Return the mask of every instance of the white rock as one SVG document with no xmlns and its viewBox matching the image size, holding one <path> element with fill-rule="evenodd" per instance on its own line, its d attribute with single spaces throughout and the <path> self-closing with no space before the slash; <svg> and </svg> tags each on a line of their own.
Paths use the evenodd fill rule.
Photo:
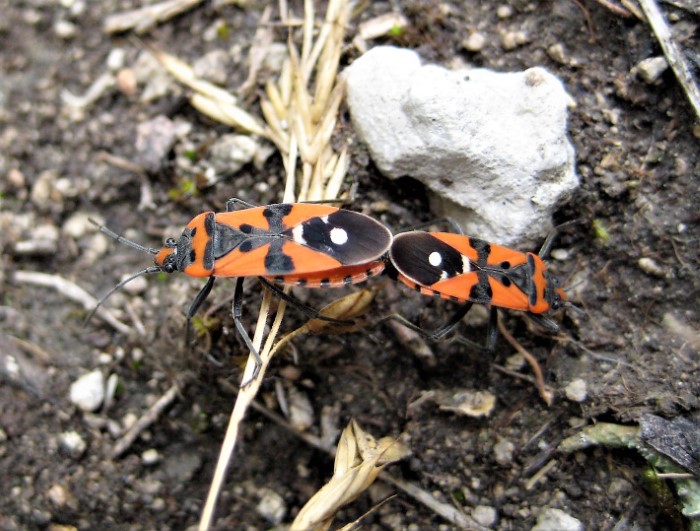
<svg viewBox="0 0 700 531">
<path fill-rule="evenodd" d="M 636 69 L 637 73 L 642 80 L 649 84 L 654 83 L 668 68 L 668 63 L 664 56 L 658 56 L 645 59 L 640 62 L 636 65 Z"/>
<path fill-rule="evenodd" d="M 494 456 L 497 463 L 503 466 L 507 465 L 512 463 L 513 458 L 513 454 L 515 450 L 515 445 L 511 442 L 505 439 L 499 439 L 497 443 L 493 447 L 494 452 Z"/>
<path fill-rule="evenodd" d="M 103 375 L 100 370 L 96 370 L 82 376 L 71 385 L 70 390 L 70 401 L 83 411 L 93 412 L 97 410 L 103 402 L 105 394 L 105 383 Z"/>
<path fill-rule="evenodd" d="M 574 103 L 559 80 L 541 68 L 533 68 L 521 73 L 497 73 L 483 69 L 452 71 L 433 65 L 422 66 L 416 52 L 391 47 L 377 47 L 362 56 L 347 71 L 348 103 L 354 125 L 380 170 L 390 178 L 413 176 L 442 196 L 444 214 L 457 218 L 467 232 L 508 245 L 541 237 L 552 228 L 551 213 L 579 184 L 574 168 L 574 150 L 566 135 L 567 109 Z M 462 206 L 450 208 L 451 201 Z"/>
<path fill-rule="evenodd" d="M 85 452 L 87 445 L 81 435 L 75 431 L 69 431 L 61 434 L 59 440 L 60 447 L 64 452 L 72 457 L 77 458 L 81 456 Z"/>
<path fill-rule="evenodd" d="M 258 513 L 270 522 L 274 524 L 279 524 L 283 519 L 286 513 L 286 505 L 282 496 L 271 489 L 267 488 L 260 489 L 261 498 L 256 507 Z"/>
<path fill-rule="evenodd" d="M 78 211 L 69 217 L 64 223 L 61 229 L 63 234 L 74 239 L 78 239 L 80 238 L 89 232 L 93 232 L 95 226 L 88 220 L 92 217 L 88 212 L 82 211 Z"/>
<path fill-rule="evenodd" d="M 227 134 L 218 139 L 211 147 L 210 152 L 210 163 L 219 174 L 223 173 L 228 174 L 236 173 L 246 164 L 250 163 L 254 158 L 259 148 L 257 142 L 250 137 L 245 135 Z"/>
<path fill-rule="evenodd" d="M 496 523 L 497 519 L 497 512 L 495 508 L 491 506 L 479 505 L 472 510 L 471 517 L 479 524 L 485 527 L 491 527 Z"/>
<path fill-rule="evenodd" d="M 587 398 L 587 385 L 584 380 L 579 378 L 572 381 L 565 387 L 565 395 L 568 400 L 575 402 L 584 402 Z"/>
<path fill-rule="evenodd" d="M 532 531 L 584 531 L 584 526 L 580 521 L 561 510 L 552 508 L 547 508 L 538 516 L 536 525 L 532 529 Z"/>
</svg>

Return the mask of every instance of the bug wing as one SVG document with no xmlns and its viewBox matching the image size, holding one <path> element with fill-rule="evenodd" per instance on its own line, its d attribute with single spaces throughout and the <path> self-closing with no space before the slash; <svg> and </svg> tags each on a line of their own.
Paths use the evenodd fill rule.
<svg viewBox="0 0 700 531">
<path fill-rule="evenodd" d="M 298 273 L 305 269 L 309 272 L 323 269 L 313 263 L 319 261 L 321 255 L 332 258 L 342 266 L 353 266 L 372 262 L 382 257 L 388 250 L 392 242 L 391 232 L 381 223 L 365 215 L 351 211 L 339 209 L 330 215 L 313 217 L 290 229 L 285 234 L 293 240 L 285 245 L 285 250 L 303 256 L 296 246 L 300 246 L 318 255 L 315 261 L 311 255 L 303 261 L 296 260 Z"/>
</svg>

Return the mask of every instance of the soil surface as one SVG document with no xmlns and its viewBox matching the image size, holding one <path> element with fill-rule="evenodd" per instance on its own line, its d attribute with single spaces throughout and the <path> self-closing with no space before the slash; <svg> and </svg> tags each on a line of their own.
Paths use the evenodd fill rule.
<svg viewBox="0 0 700 531">
<path fill-rule="evenodd" d="M 185 275 L 151 276 L 114 295 L 107 304 L 131 330 L 122 334 L 97 318 L 83 325 L 87 309 L 63 293 L 19 280 L 18 271 L 41 272 L 68 280 L 99 297 L 125 275 L 150 266 L 150 257 L 108 241 L 85 220 L 88 214 L 135 241 L 157 247 L 203 209 L 221 210 L 230 196 L 265 205 L 281 200 L 285 173 L 279 155 L 211 179 L 209 146 L 231 129 L 202 116 L 188 104 L 187 92 L 172 83 L 163 95 L 143 102 L 145 78 L 134 86 L 131 77 L 149 42 L 192 64 L 206 56 L 225 73 L 224 86 L 235 93 L 248 76 L 247 56 L 265 3 L 215 7 L 208 2 L 150 30 L 140 41 L 130 33 L 108 37 L 101 29 L 106 16 L 140 2 L 0 1 L 0 188 L 1 302 L 0 311 L 0 528 L 159 529 L 183 529 L 197 524 L 247 354 L 235 333 L 229 311 L 234 282 L 221 280 L 201 309 L 206 318 L 194 350 L 182 347 L 185 311 L 202 283 Z M 587 425 L 602 421 L 632 424 L 643 413 L 697 420 L 700 368 L 698 333 L 700 162 L 693 113 L 670 69 L 651 84 L 640 79 L 636 68 L 642 60 L 662 54 L 648 26 L 635 18 L 626 18 L 593 1 L 513 2 L 373 2 L 353 23 L 396 9 L 409 20 L 408 28 L 395 37 L 371 41 L 414 48 L 428 61 L 450 66 L 471 65 L 511 72 L 542 65 L 561 78 L 577 104 L 569 120 L 582 187 L 557 213 L 555 221 L 580 220 L 562 231 L 551 266 L 583 313 L 565 311 L 556 316 L 563 333 L 556 337 L 540 332 L 518 313 L 501 312 L 505 327 L 540 363 L 555 399 L 549 408 L 539 396 L 527 365 L 518 365 L 514 348 L 501 338 L 493 357 L 450 340 L 430 345 L 432 356 L 419 357 L 384 323 L 350 335 L 301 337 L 274 360 L 258 398 L 261 407 L 282 416 L 279 399 L 308 404 L 314 417 L 308 431 L 320 436 L 320 416 L 342 429 L 351 417 L 375 436 L 403 434 L 413 456 L 387 469 L 494 529 L 529 529 L 546 508 L 557 508 L 592 529 L 682 529 L 686 526 L 671 491 L 644 481 L 648 464 L 635 452 L 599 448 L 568 456 L 555 452 L 558 443 Z M 333 459 L 257 409 L 249 413 L 218 507 L 217 529 L 263 529 L 290 520 L 332 474 Z M 374 216 L 396 230 L 430 219 L 427 191 L 410 179 L 388 182 L 374 168 L 365 149 L 355 143 L 347 186 L 357 183 L 353 208 Z M 368 317 L 371 322 L 395 311 L 429 328 L 444 322 L 456 306 L 413 293 L 387 280 L 373 280 L 380 290 Z M 448 529 L 454 526 L 401 491 L 363 521 L 369 529 Z M 479 418 L 461 416 L 420 398 L 429 390 L 451 396 L 462 390 L 490 391 L 497 399 L 492 415 Z M 81 411 L 70 400 L 70 384 L 96 368 L 117 383 L 109 403 L 91 414 Z M 176 383 L 182 384 L 173 404 L 118 459 L 109 457 L 118 436 Z M 682 48 L 698 50 L 697 15 L 664 4 Z M 341 524 L 357 518 L 396 489 L 381 482 L 337 515 Z M 138 128 L 161 115 L 172 144 L 145 150 L 137 145 Z M 245 284 L 244 324 L 253 330 L 262 289 L 254 280 Z M 461 326 L 460 333 L 479 342 L 486 332 L 484 313 Z M 298 290 L 294 294 L 316 309 L 339 294 Z M 304 322 L 303 313 L 290 309 L 282 327 L 289 332 Z M 255 113 L 265 72 L 244 104 Z M 576 379 L 585 382 L 585 399 L 567 388 Z M 99 91 L 99 78 L 111 72 L 118 82 Z M 476 32 L 484 38 L 478 50 L 464 44 Z M 349 45 L 344 60 L 348 64 L 360 53 Z M 280 28 L 275 39 L 285 43 L 286 31 Z"/>
</svg>

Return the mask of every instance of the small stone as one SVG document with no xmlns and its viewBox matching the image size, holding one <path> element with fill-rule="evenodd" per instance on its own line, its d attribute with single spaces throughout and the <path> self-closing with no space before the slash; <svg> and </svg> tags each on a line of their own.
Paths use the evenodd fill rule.
<svg viewBox="0 0 700 531">
<path fill-rule="evenodd" d="M 88 219 L 92 216 L 86 212 L 76 212 L 65 221 L 61 230 L 64 235 L 74 239 L 78 239 L 90 232 L 93 232 L 94 225 Z"/>
<path fill-rule="evenodd" d="M 662 56 L 644 59 L 635 66 L 638 75 L 644 82 L 651 84 L 658 80 L 661 75 L 668 69 L 668 61 Z"/>
<path fill-rule="evenodd" d="M 69 431 L 61 434 L 59 440 L 60 448 L 68 455 L 76 459 L 82 456 L 88 446 L 79 433 L 75 431 Z"/>
<path fill-rule="evenodd" d="M 559 63 L 564 65 L 569 64 L 569 59 L 565 51 L 564 45 L 560 43 L 556 43 L 547 48 L 547 53 L 550 58 L 555 61 Z"/>
<path fill-rule="evenodd" d="M 117 72 L 116 79 L 117 86 L 120 92 L 126 96 L 133 97 L 137 93 L 138 87 L 138 82 L 134 70 L 130 68 L 122 68 Z"/>
<path fill-rule="evenodd" d="M 26 184 L 26 180 L 23 174 L 20 170 L 15 168 L 11 168 L 7 173 L 7 182 L 12 185 L 12 187 L 19 190 L 24 188 Z"/>
<path fill-rule="evenodd" d="M 536 525 L 532 529 L 532 531 L 584 531 L 584 526 L 580 521 L 561 510 L 552 508 L 547 508 L 538 516 Z"/>
<path fill-rule="evenodd" d="M 656 261 L 651 258 L 647 257 L 643 257 L 638 260 L 638 264 L 640 268 L 647 274 L 661 278 L 667 277 L 667 273 Z"/>
<path fill-rule="evenodd" d="M 159 452 L 155 449 L 148 449 L 142 453 L 141 458 L 142 463 L 147 466 L 151 466 L 157 464 L 161 459 Z"/>
<path fill-rule="evenodd" d="M 511 31 L 505 32 L 502 36 L 502 47 L 508 51 L 513 50 L 524 44 L 528 41 L 527 35 L 521 31 Z"/>
<path fill-rule="evenodd" d="M 482 50 L 486 42 L 486 38 L 483 34 L 478 32 L 473 32 L 462 42 L 462 46 L 468 51 L 473 52 L 478 52 Z"/>
<path fill-rule="evenodd" d="M 513 453 L 515 449 L 515 445 L 511 442 L 505 439 L 499 439 L 497 443 L 493 447 L 495 459 L 498 464 L 503 466 L 511 464 L 513 459 Z"/>
<path fill-rule="evenodd" d="M 189 123 L 181 122 L 176 122 L 163 115 L 158 115 L 152 119 L 137 125 L 135 146 L 137 151 L 136 160 L 147 172 L 156 173 L 165 163 L 168 155 L 179 136 L 184 136 L 190 129 Z"/>
<path fill-rule="evenodd" d="M 477 505 L 472 511 L 471 515 L 474 520 L 479 524 L 485 527 L 492 527 L 496 523 L 497 517 L 497 512 L 494 507 L 482 505 Z"/>
<path fill-rule="evenodd" d="M 555 249 L 551 251 L 550 255 L 554 260 L 561 261 L 565 261 L 569 259 L 571 255 L 570 251 L 567 249 Z"/>
<path fill-rule="evenodd" d="M 76 25 L 70 21 L 64 20 L 58 20 L 54 25 L 54 31 L 57 36 L 61 38 L 66 40 L 70 39 L 74 37 L 77 31 Z"/>
<path fill-rule="evenodd" d="M 64 486 L 57 484 L 53 484 L 49 489 L 46 495 L 50 502 L 57 508 L 62 508 L 67 505 L 68 501 L 71 496 L 69 492 Z"/>
<path fill-rule="evenodd" d="M 260 488 L 261 498 L 256 507 L 258 513 L 274 525 L 280 524 L 286 514 L 286 505 L 281 495 L 274 491 L 268 488 Z"/>
<path fill-rule="evenodd" d="M 565 395 L 568 400 L 575 402 L 584 402 L 587 398 L 587 384 L 584 380 L 579 378 L 572 381 L 566 386 L 565 390 Z"/>
<path fill-rule="evenodd" d="M 46 170 L 41 173 L 33 185 L 30 195 L 31 200 L 37 207 L 44 208 L 48 207 L 50 202 L 53 189 L 57 176 L 56 172 L 52 170 Z"/>
<path fill-rule="evenodd" d="M 232 174 L 238 172 L 244 165 L 249 163 L 254 159 L 259 147 L 256 141 L 249 136 L 243 135 L 228 134 L 223 136 L 212 145 L 210 151 L 210 158 L 209 162 L 218 174 Z"/>
<path fill-rule="evenodd" d="M 103 402 L 105 393 L 105 383 L 103 374 L 100 370 L 96 370 L 82 376 L 71 385 L 70 390 L 70 401 L 83 411 L 93 412 L 97 410 Z"/>
<path fill-rule="evenodd" d="M 106 65 L 109 70 L 115 72 L 123 68 L 125 63 L 126 53 L 123 48 L 115 48 L 110 51 L 107 57 L 106 61 Z"/>
<path fill-rule="evenodd" d="M 289 419 L 292 426 L 298 431 L 304 431 L 314 424 L 314 411 L 310 400 L 306 394 L 293 387 L 289 388 Z"/>
<path fill-rule="evenodd" d="M 280 72 L 283 66 L 285 59 L 287 59 L 289 53 L 288 51 L 287 44 L 279 42 L 273 42 L 268 48 L 263 64 L 263 67 L 267 70 L 274 73 Z"/>
<path fill-rule="evenodd" d="M 513 8 L 509 5 L 502 5 L 497 8 L 497 12 L 496 13 L 499 19 L 505 19 L 511 17 L 513 14 Z"/>
<path fill-rule="evenodd" d="M 202 57 L 194 62 L 193 69 L 195 75 L 203 79 L 219 85 L 225 85 L 228 78 L 228 74 L 230 63 L 230 59 L 228 55 L 224 50 L 217 49 L 207 53 Z"/>
<path fill-rule="evenodd" d="M 133 295 L 142 293 L 146 290 L 148 286 L 148 282 L 145 276 L 139 276 L 124 285 L 123 289 L 128 293 Z M 133 275 L 131 274 L 126 274 L 121 277 L 121 281 Z"/>
</svg>

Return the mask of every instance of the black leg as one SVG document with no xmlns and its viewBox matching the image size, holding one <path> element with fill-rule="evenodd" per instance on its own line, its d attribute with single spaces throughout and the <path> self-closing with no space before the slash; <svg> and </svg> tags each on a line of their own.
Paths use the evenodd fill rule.
<svg viewBox="0 0 700 531">
<path fill-rule="evenodd" d="M 427 228 L 432 227 L 441 226 L 439 225 L 447 226 L 452 232 L 456 234 L 463 235 L 463 231 L 459 225 L 457 224 L 455 220 L 449 217 L 443 217 L 423 223 L 417 224 L 401 230 L 401 233 L 406 232 L 424 230 Z"/>
<path fill-rule="evenodd" d="M 425 330 L 419 326 L 412 323 L 400 315 L 391 315 L 384 318 L 382 320 L 392 319 L 402 324 L 430 341 L 436 342 L 442 339 L 448 334 L 454 330 L 471 308 L 473 304 L 472 302 L 467 302 L 455 312 L 446 323 L 434 331 L 430 332 Z"/>
<path fill-rule="evenodd" d="M 576 219 L 561 224 L 555 227 L 550 231 L 538 253 L 539 256 L 544 259 L 548 256 L 550 252 L 554 242 L 559 233 L 563 228 L 579 223 L 580 220 Z"/>
<path fill-rule="evenodd" d="M 186 348 L 189 348 L 191 337 L 191 321 L 194 316 L 210 293 L 213 287 L 216 277 L 210 276 L 207 282 L 197 295 L 190 306 L 187 315 L 185 338 L 185 342 Z"/>
<path fill-rule="evenodd" d="M 341 320 L 321 315 L 318 311 L 304 304 L 294 297 L 284 292 L 282 288 L 270 282 L 263 277 L 258 277 L 258 280 L 267 288 L 277 295 L 281 299 L 293 306 L 312 319 L 316 319 L 342 325 L 350 325 L 355 324 L 355 320 Z"/>
<path fill-rule="evenodd" d="M 242 314 L 243 292 L 243 283 L 244 277 L 237 277 L 232 305 L 232 315 L 236 329 L 255 360 L 255 368 L 251 378 L 247 381 L 241 384 L 241 387 L 245 387 L 258 376 L 262 366 L 262 360 L 250 337 L 244 327 L 241 320 Z"/>
<path fill-rule="evenodd" d="M 545 316 L 528 312 L 526 315 L 529 319 L 538 325 L 554 334 L 558 333 L 560 329 L 559 325 Z"/>
<path fill-rule="evenodd" d="M 487 340 L 486 347 L 489 354 L 494 352 L 499 333 L 498 326 L 498 311 L 496 307 L 491 307 L 490 310 L 489 321 L 487 329 Z"/>
<path fill-rule="evenodd" d="M 242 200 L 238 198 L 232 198 L 226 201 L 226 212 L 232 212 L 238 210 L 238 207 L 241 206 L 245 209 L 251 208 L 255 208 L 257 205 L 252 204 Z"/>
</svg>

